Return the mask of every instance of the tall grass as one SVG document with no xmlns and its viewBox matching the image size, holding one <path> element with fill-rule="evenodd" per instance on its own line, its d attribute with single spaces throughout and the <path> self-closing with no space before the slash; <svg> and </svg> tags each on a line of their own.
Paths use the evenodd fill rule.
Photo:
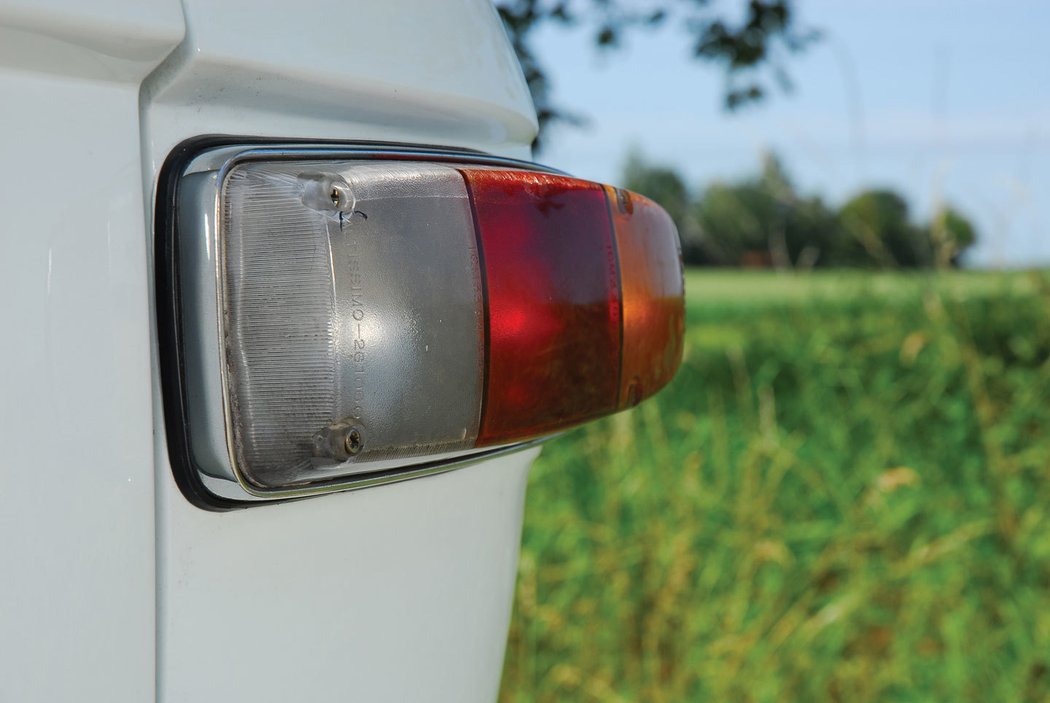
<svg viewBox="0 0 1050 703">
<path fill-rule="evenodd" d="M 691 273 L 685 361 L 673 385 L 635 410 L 586 427 L 548 445 L 531 476 L 518 587 L 500 698 L 504 703 L 543 701 L 929 701 L 1046 700 L 1050 695 L 1050 286 L 1044 275 L 981 276 L 949 273 L 935 278 L 857 274 L 807 277 Z"/>
</svg>

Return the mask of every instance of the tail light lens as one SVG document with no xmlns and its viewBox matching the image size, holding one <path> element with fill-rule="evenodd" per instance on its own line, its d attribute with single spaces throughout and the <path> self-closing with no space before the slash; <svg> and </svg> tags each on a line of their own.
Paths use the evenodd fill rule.
<svg viewBox="0 0 1050 703">
<path fill-rule="evenodd" d="M 498 444 L 542 435 L 616 410 L 621 354 L 621 296 L 614 239 L 605 192 L 596 184 L 555 175 L 517 171 L 462 169 L 470 192 L 483 257 L 487 299 L 487 380 L 479 438 L 481 445 Z"/>
<path fill-rule="evenodd" d="M 387 153 L 379 160 L 349 151 L 327 154 L 259 151 L 191 163 L 177 181 L 178 214 L 168 247 L 172 288 L 173 339 L 180 355 L 177 390 L 189 466 L 207 493 L 237 498 L 270 498 L 388 481 L 446 468 L 485 452 L 513 447 L 639 402 L 671 380 L 681 357 L 684 315 L 678 234 L 665 212 L 641 196 L 517 164 L 477 163 L 439 153 Z"/>
</svg>

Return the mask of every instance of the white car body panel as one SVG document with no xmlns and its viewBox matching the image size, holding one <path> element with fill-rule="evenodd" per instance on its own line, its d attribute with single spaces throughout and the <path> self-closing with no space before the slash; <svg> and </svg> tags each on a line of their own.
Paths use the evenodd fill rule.
<svg viewBox="0 0 1050 703">
<path fill-rule="evenodd" d="M 526 158 L 536 122 L 527 90 L 491 7 L 483 0 L 435 3 L 302 0 L 295 2 L 52 1 L 0 3 L 0 94 L 3 98 L 0 144 L 0 280 L 2 284 L 0 437 L 5 448 L 0 495 L 0 701 L 283 701 L 292 700 L 487 701 L 496 697 L 515 574 L 525 480 L 535 449 L 419 481 L 223 513 L 206 512 L 189 504 L 171 478 L 159 390 L 152 287 L 152 210 L 157 174 L 168 153 L 184 139 L 206 134 L 327 140 L 383 140 L 478 149 L 505 156 Z"/>
</svg>

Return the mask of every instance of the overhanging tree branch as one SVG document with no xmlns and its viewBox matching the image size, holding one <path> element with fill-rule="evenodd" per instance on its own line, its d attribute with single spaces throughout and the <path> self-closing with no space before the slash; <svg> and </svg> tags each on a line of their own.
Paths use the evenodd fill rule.
<svg viewBox="0 0 1050 703">
<path fill-rule="evenodd" d="M 768 94 L 770 79 L 784 91 L 791 90 L 791 83 L 784 65 L 784 57 L 802 50 L 819 38 L 819 31 L 797 27 L 793 0 L 748 0 L 742 18 L 732 22 L 710 7 L 709 0 L 653 0 L 649 2 L 623 2 L 615 0 L 500 0 L 496 5 L 522 67 L 536 107 L 540 125 L 536 146 L 540 143 L 550 125 L 559 122 L 578 125 L 582 123 L 581 117 L 556 104 L 551 97 L 551 81 L 546 67 L 534 52 L 530 40 L 535 29 L 546 24 L 581 25 L 587 27 L 595 46 L 602 50 L 612 50 L 621 46 L 624 36 L 633 31 L 658 28 L 671 22 L 683 28 L 695 58 L 721 65 L 726 74 L 725 108 L 732 110 L 757 102 Z"/>
</svg>

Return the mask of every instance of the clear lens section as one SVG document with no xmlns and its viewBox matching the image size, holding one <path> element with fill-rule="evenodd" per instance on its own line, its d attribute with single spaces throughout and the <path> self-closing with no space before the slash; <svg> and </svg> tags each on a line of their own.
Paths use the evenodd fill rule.
<svg viewBox="0 0 1050 703">
<path fill-rule="evenodd" d="M 229 433 L 237 468 L 245 479 L 261 488 L 285 487 L 358 472 L 381 470 L 398 458 L 473 448 L 477 436 L 483 383 L 484 344 L 481 276 L 471 208 L 462 176 L 452 167 L 405 162 L 275 162 L 238 164 L 223 183 L 220 224 L 220 279 Z"/>
</svg>

